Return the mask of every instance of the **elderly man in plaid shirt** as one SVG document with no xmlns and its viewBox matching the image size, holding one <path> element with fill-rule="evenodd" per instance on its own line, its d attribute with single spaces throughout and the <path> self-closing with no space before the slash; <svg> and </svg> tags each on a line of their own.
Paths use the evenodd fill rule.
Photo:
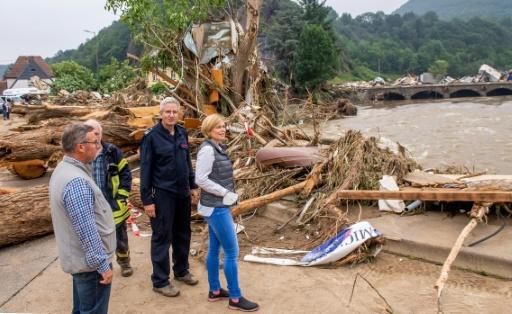
<svg viewBox="0 0 512 314">
<path fill-rule="evenodd" d="M 73 313 L 107 313 L 113 275 L 112 268 L 112 261 L 116 246 L 116 238 L 115 227 L 110 206 L 91 176 L 92 169 L 89 164 L 97 155 L 100 147 L 100 143 L 94 133 L 92 127 L 81 124 L 75 124 L 65 128 L 62 135 L 62 146 L 65 156 L 55 169 L 50 180 L 50 201 L 53 226 L 59 253 L 60 264 L 64 272 L 71 274 L 73 279 Z"/>
</svg>

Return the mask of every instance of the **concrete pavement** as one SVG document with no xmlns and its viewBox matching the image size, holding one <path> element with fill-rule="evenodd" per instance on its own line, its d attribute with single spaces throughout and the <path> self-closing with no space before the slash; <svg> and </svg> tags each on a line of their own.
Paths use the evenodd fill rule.
<svg viewBox="0 0 512 314">
<path fill-rule="evenodd" d="M 454 217 L 448 217 L 446 213 L 430 211 L 421 214 L 409 216 L 403 216 L 392 213 L 382 212 L 373 207 L 363 207 L 362 219 L 368 221 L 384 235 L 388 240 L 383 250 L 393 253 L 426 260 L 438 264 L 443 264 L 460 233 L 470 220 L 467 216 L 460 214 Z M 512 280 L 512 226 L 512 222 L 509 217 L 507 226 L 495 236 L 483 242 L 472 247 L 463 246 L 453 265 L 453 266 L 484 274 L 488 274 Z M 297 210 L 291 201 L 282 200 L 268 205 L 260 214 L 283 223 L 289 220 Z M 479 223 L 466 240 L 465 245 L 480 239 L 492 233 L 499 228 L 501 221 L 491 221 L 487 224 Z M 352 219 L 357 220 L 358 210 L 353 210 L 349 212 Z"/>
</svg>

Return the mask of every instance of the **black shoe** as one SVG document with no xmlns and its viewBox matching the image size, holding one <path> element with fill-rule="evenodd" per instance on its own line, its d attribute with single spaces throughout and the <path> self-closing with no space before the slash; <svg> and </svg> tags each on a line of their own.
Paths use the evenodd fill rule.
<svg viewBox="0 0 512 314">
<path fill-rule="evenodd" d="M 250 301 L 243 297 L 239 297 L 239 302 L 233 302 L 231 298 L 229 301 L 229 308 L 235 310 L 239 310 L 245 312 L 249 312 L 256 311 L 259 309 L 259 305 L 256 303 Z"/>
<path fill-rule="evenodd" d="M 225 289 L 220 288 L 220 292 L 219 294 L 215 294 L 211 291 L 209 291 L 208 296 L 208 301 L 213 302 L 214 302 L 227 299 L 228 297 L 229 299 L 229 295 L 228 291 L 224 290 Z"/>
</svg>

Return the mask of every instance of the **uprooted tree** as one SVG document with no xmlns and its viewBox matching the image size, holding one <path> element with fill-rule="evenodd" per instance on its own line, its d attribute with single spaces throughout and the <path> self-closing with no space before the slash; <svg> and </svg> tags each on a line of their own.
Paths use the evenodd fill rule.
<svg viewBox="0 0 512 314">
<path fill-rule="evenodd" d="M 237 22 L 235 16 L 239 13 L 237 7 L 240 1 L 217 0 L 107 0 L 106 8 L 115 12 L 120 12 L 122 21 L 131 27 L 136 39 L 146 47 L 144 56 L 140 60 L 143 68 L 156 74 L 173 87 L 167 90 L 187 107 L 198 114 L 202 115 L 204 105 L 218 101 L 223 113 L 231 113 L 237 109 L 243 101 L 250 102 L 246 94 L 256 95 L 260 72 L 258 66 L 256 49 L 256 40 L 258 32 L 261 0 L 245 0 L 245 29 Z M 216 26 L 213 21 L 221 21 L 229 26 L 227 30 L 231 35 L 221 39 L 208 37 L 208 29 Z M 166 69 L 170 69 L 180 77 L 176 79 L 167 74 Z M 207 46 L 212 58 L 203 57 Z M 214 72 L 221 70 L 221 79 L 215 78 Z M 205 22 L 212 22 L 205 25 L 200 24 Z M 192 50 L 190 45 L 193 41 Z"/>
</svg>

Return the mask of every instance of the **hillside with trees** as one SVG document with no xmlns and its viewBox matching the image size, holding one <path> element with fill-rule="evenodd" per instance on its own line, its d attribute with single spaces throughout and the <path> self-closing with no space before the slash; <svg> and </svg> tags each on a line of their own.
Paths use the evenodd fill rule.
<svg viewBox="0 0 512 314">
<path fill-rule="evenodd" d="M 91 70 L 95 73 L 98 71 L 97 66 L 100 68 L 111 63 L 111 59 L 113 58 L 121 62 L 126 59 L 126 54 L 129 50 L 133 53 L 138 53 L 141 49 L 140 45 L 134 45 L 131 34 L 130 28 L 126 25 L 118 21 L 114 21 L 111 25 L 101 30 L 98 34 L 75 49 L 57 52 L 55 56 L 46 60 L 49 64 L 65 61 L 73 61 Z M 98 63 L 96 65 L 96 54 L 97 52 Z"/>
<path fill-rule="evenodd" d="M 446 20 L 454 18 L 468 18 L 477 17 L 495 19 L 499 19 L 509 17 L 512 15 L 512 1 L 508 0 L 410 0 L 392 13 L 400 14 L 402 15 L 409 12 L 414 13 L 418 15 L 422 15 L 430 11 L 436 12 L 439 17 Z"/>
<path fill-rule="evenodd" d="M 395 14 L 387 15 L 379 11 L 378 13 L 368 13 L 355 17 L 348 14 L 332 17 L 332 12 L 324 18 L 330 22 L 341 67 L 337 75 L 344 79 L 373 79 L 376 75 L 387 76 L 399 76 L 409 73 L 421 73 L 440 65 L 447 68 L 446 74 L 456 77 L 476 73 L 481 64 L 485 63 L 502 70 L 512 69 L 512 19 L 508 17 L 498 21 L 476 17 L 468 19 L 441 20 L 436 13 L 430 12 L 423 15 L 408 13 L 403 15 Z M 300 34 L 297 30 L 307 23 L 299 7 L 289 1 L 280 1 L 269 20 L 269 26 L 262 30 L 268 44 L 265 48 L 273 57 L 277 74 L 286 81 L 291 75 L 287 72 L 297 55 L 297 47 Z"/>
<path fill-rule="evenodd" d="M 511 16 L 498 20 L 487 19 L 480 17 L 465 19 L 442 20 L 436 13 L 431 12 L 421 15 L 412 13 L 387 15 L 381 12 L 363 14 L 353 18 L 349 13 L 338 16 L 334 10 L 324 5 L 324 1 L 312 0 L 293 1 L 289 0 L 268 0 L 263 2 L 261 10 L 261 21 L 258 41 L 265 60 L 283 82 L 290 83 L 295 86 L 309 86 L 302 78 L 312 76 L 313 72 L 308 72 L 313 64 L 325 64 L 321 61 L 307 59 L 319 57 L 319 50 L 306 51 L 307 45 L 316 45 L 319 41 L 308 39 L 310 35 L 302 34 L 307 24 L 319 25 L 328 36 L 336 57 L 323 73 L 328 74 L 324 79 L 331 79 L 334 74 L 341 80 L 364 79 L 372 79 L 376 76 L 393 77 L 412 73 L 419 74 L 433 68 L 454 77 L 475 74 L 480 66 L 485 63 L 502 70 L 512 69 L 512 20 Z M 134 50 L 131 32 L 127 25 L 115 21 L 112 25 L 100 31 L 98 35 L 74 50 L 61 51 L 48 61 L 55 63 L 65 60 L 71 60 L 96 72 L 96 46 L 98 50 L 98 60 L 100 68 L 111 63 L 112 57 L 120 62 L 126 59 L 126 51 L 141 51 L 140 46 Z M 463 0 L 465 10 L 481 8 L 481 1 L 471 0 Z M 488 0 L 486 4 L 489 8 L 502 3 L 503 12 L 512 5 L 496 0 Z M 442 3 L 446 5 L 461 2 L 456 0 L 446 1 L 413 1 L 407 4 L 422 3 Z"/>
</svg>

